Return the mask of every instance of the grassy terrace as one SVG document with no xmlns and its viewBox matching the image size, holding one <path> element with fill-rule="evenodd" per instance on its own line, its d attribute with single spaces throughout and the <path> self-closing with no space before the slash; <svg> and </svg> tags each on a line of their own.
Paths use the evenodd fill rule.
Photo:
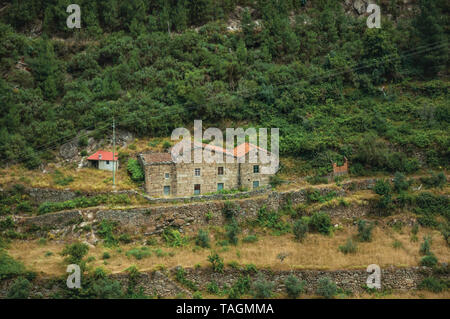
<svg viewBox="0 0 450 319">
<path fill-rule="evenodd" d="M 357 234 L 357 228 L 351 221 L 335 230 L 333 236 L 326 236 L 314 233 L 309 234 L 303 243 L 295 241 L 292 234 L 273 236 L 262 231 L 257 233 L 258 241 L 253 243 L 244 243 L 240 240 L 237 246 L 232 245 L 223 247 L 219 244 L 223 232 L 221 228 L 211 227 L 210 231 L 212 242 L 211 249 L 195 247 L 193 239 L 188 245 L 181 247 L 169 247 L 162 242 L 151 246 L 146 246 L 151 255 L 138 259 L 127 253 L 134 248 L 142 249 L 143 245 L 132 244 L 122 245 L 115 247 L 105 247 L 101 244 L 89 250 L 86 260 L 93 259 L 88 264 L 94 268 L 101 266 L 114 273 L 121 272 L 132 265 L 136 265 L 141 271 L 153 270 L 162 265 L 169 268 L 179 265 L 186 267 L 194 267 L 195 265 L 208 266 L 207 258 L 212 249 L 217 251 L 227 265 L 231 262 L 236 262 L 241 265 L 252 264 L 259 268 L 269 268 L 275 270 L 304 269 L 322 269 L 326 270 L 347 269 L 362 269 L 375 262 L 382 267 L 392 266 L 401 267 L 418 266 L 421 257 L 419 250 L 423 236 L 428 235 L 432 237 L 432 251 L 441 262 L 450 262 L 450 249 L 439 232 L 426 229 L 421 229 L 417 235 L 419 241 L 411 242 L 411 227 L 404 227 L 400 230 L 381 224 L 373 229 L 373 238 L 371 242 L 358 243 L 356 254 L 344 254 L 339 251 L 339 246 L 344 244 L 348 238 Z M 50 275 L 65 274 L 66 265 L 60 253 L 66 244 L 53 241 L 49 241 L 44 244 L 37 241 L 14 241 L 9 245 L 8 253 L 16 259 L 23 262 L 26 266 L 35 271 Z M 286 254 L 286 258 L 282 261 L 278 257 L 280 253 Z M 111 256 L 107 259 L 102 259 L 105 252 Z M 218 240 L 212 238 L 217 236 Z"/>
</svg>

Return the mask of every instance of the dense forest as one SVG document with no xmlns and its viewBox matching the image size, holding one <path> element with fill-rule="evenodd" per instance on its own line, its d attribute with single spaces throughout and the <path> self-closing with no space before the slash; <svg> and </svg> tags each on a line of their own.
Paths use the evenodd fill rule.
<svg viewBox="0 0 450 319">
<path fill-rule="evenodd" d="M 341 161 L 345 155 L 351 160 L 353 174 L 381 171 L 411 173 L 423 168 L 448 167 L 450 156 L 449 122 L 450 116 L 448 69 L 449 10 L 450 2 L 445 0 L 417 0 L 411 13 L 402 9 L 400 0 L 379 1 L 382 11 L 382 27 L 370 29 L 366 24 L 367 15 L 347 14 L 342 1 L 330 0 L 191 0 L 128 0 L 76 0 L 81 8 L 81 29 L 68 29 L 66 8 L 73 0 L 14 0 L 0 3 L 0 164 L 22 163 L 31 170 L 54 159 L 56 149 L 85 129 L 94 130 L 94 137 L 100 138 L 110 133 L 111 119 L 115 117 L 119 128 L 133 132 L 138 136 L 169 136 L 175 127 L 192 125 L 194 119 L 203 119 L 205 126 L 233 127 L 237 126 L 280 127 L 280 155 L 299 157 L 310 162 L 310 168 L 323 172 L 330 168 L 330 160 Z M 240 29 L 233 31 L 226 28 L 230 17 L 238 18 Z"/>
</svg>

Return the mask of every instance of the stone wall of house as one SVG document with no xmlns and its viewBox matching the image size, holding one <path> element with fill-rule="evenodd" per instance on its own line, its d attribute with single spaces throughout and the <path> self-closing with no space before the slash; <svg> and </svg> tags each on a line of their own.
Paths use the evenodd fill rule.
<svg viewBox="0 0 450 319">
<path fill-rule="evenodd" d="M 177 172 L 177 196 L 188 196 L 194 194 L 194 185 L 199 184 L 200 186 L 200 194 L 214 193 L 218 191 L 218 183 L 223 183 L 224 188 L 225 190 L 236 189 L 239 187 L 238 163 L 225 163 L 203 163 L 199 164 L 193 163 L 184 163 L 178 164 L 176 168 Z M 224 172 L 223 176 L 218 174 L 218 168 L 223 167 Z M 195 168 L 200 169 L 200 176 L 195 176 Z"/>
<path fill-rule="evenodd" d="M 176 180 L 177 178 L 175 164 L 156 164 L 154 165 L 148 165 L 144 166 L 145 182 L 145 190 L 149 196 L 159 197 L 164 195 L 164 186 L 170 186 L 170 194 L 172 195 L 177 194 L 177 185 Z M 169 174 L 169 179 L 164 175 L 167 173 Z"/>
<path fill-rule="evenodd" d="M 252 278 L 252 283 L 260 276 L 274 283 L 274 293 L 286 294 L 284 282 L 288 276 L 292 274 L 306 283 L 304 287 L 306 295 L 314 295 L 320 278 L 327 277 L 334 281 L 339 288 L 354 293 L 361 293 L 369 274 L 363 269 L 357 270 L 339 270 L 331 271 L 309 270 L 278 271 L 270 270 L 260 270 L 258 274 L 253 273 L 248 275 Z M 136 289 L 142 288 L 145 294 L 160 297 L 171 297 L 183 295 L 186 299 L 192 297 L 192 293 L 175 280 L 176 268 L 169 270 L 159 270 L 138 274 Z M 424 278 L 432 275 L 432 270 L 425 267 L 412 267 L 408 268 L 381 268 L 381 290 L 408 290 L 417 289 Z M 215 281 L 221 289 L 225 286 L 231 287 L 238 278 L 246 273 L 240 270 L 226 268 L 223 273 L 215 273 L 209 268 L 185 269 L 185 278 L 194 282 L 204 291 L 210 281 Z M 38 277 L 32 282 L 31 297 L 48 298 L 64 289 L 65 280 L 56 281 L 51 278 L 42 278 Z M 14 280 L 9 279 L 0 281 L 0 298 L 5 298 Z M 114 279 L 119 281 L 124 290 L 128 286 L 129 276 L 125 273 L 110 275 Z M 443 280 L 449 280 L 449 274 L 439 275 Z"/>
</svg>

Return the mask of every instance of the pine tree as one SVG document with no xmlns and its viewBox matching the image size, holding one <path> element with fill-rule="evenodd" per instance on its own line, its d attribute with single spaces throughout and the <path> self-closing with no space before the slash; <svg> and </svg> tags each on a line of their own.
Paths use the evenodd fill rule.
<svg viewBox="0 0 450 319">
<path fill-rule="evenodd" d="M 425 76 L 430 77 L 435 75 L 445 67 L 445 64 L 448 60 L 448 54 L 447 39 L 443 27 L 442 14 L 437 0 L 420 0 L 419 4 L 420 14 L 415 17 L 413 24 L 418 38 L 418 42 L 421 47 L 427 51 L 416 57 L 416 64 L 421 70 Z"/>
</svg>

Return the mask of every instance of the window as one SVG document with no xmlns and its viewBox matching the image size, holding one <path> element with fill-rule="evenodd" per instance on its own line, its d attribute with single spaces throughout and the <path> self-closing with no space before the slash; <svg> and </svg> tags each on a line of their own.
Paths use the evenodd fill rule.
<svg viewBox="0 0 450 319">
<path fill-rule="evenodd" d="M 170 186 L 164 186 L 164 195 L 170 195 Z"/>
<path fill-rule="evenodd" d="M 224 189 L 224 184 L 222 183 L 218 183 L 217 186 L 217 191 L 220 191 Z"/>
<path fill-rule="evenodd" d="M 224 175 L 224 167 L 218 167 L 218 175 Z"/>
<path fill-rule="evenodd" d="M 199 195 L 200 193 L 200 184 L 195 184 L 194 187 L 194 195 Z"/>
<path fill-rule="evenodd" d="M 170 177 L 170 173 L 165 173 L 165 179 L 169 179 Z"/>
<path fill-rule="evenodd" d="M 106 161 L 106 165 L 109 165 L 109 161 Z"/>
<path fill-rule="evenodd" d="M 254 165 L 253 168 L 253 173 L 259 173 L 259 165 Z"/>
<path fill-rule="evenodd" d="M 193 175 L 197 176 L 200 176 L 200 168 L 195 168 L 195 174 Z"/>
<path fill-rule="evenodd" d="M 259 181 L 253 181 L 253 187 L 254 189 L 259 187 Z"/>
</svg>

